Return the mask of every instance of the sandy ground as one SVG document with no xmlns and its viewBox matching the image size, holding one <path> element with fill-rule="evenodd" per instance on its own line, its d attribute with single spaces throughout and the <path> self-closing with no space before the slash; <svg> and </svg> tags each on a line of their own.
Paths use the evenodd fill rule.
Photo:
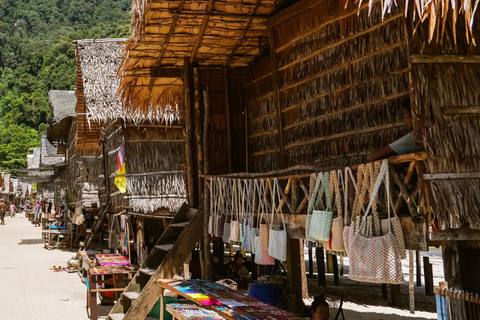
<svg viewBox="0 0 480 320">
<path fill-rule="evenodd" d="M 43 320 L 59 319 L 80 320 L 87 320 L 86 306 L 86 288 L 76 273 L 54 272 L 48 268 L 60 265 L 65 266 L 68 260 L 77 253 L 63 250 L 44 250 L 40 229 L 34 226 L 21 214 L 14 218 L 5 217 L 6 225 L 0 227 L 0 320 L 18 320 L 30 319 Z M 362 284 L 349 280 L 347 276 L 341 278 L 339 287 L 333 286 L 333 275 L 327 275 L 326 297 L 338 301 L 342 295 L 345 300 L 344 307 L 346 319 L 364 320 L 385 319 L 436 319 L 434 297 L 428 297 L 424 295 L 424 287 L 415 287 L 416 314 L 412 315 L 406 310 L 389 307 L 389 300 L 382 300 L 381 286 L 374 284 Z M 443 278 L 440 252 L 431 251 L 425 254 L 429 256 L 434 266 L 435 284 Z M 309 279 L 310 295 L 314 296 L 320 294 L 324 289 L 316 285 L 316 279 Z M 402 287 L 405 308 L 408 308 L 407 282 Z M 100 315 L 106 315 L 111 307 L 100 307 Z M 404 272 L 408 273 L 407 260 L 404 260 Z M 348 269 L 348 261 L 346 261 L 346 273 Z"/>
<path fill-rule="evenodd" d="M 39 227 L 35 227 L 20 213 L 14 218 L 7 216 L 5 219 L 6 225 L 0 225 L 0 320 L 22 320 L 27 319 L 46 320 L 57 319 L 84 320 L 88 319 L 85 307 L 86 288 L 76 273 L 54 272 L 48 269 L 56 265 L 66 266 L 67 261 L 76 253 L 59 250 L 47 250 L 43 248 L 43 242 L 41 238 L 41 231 Z"/>
</svg>

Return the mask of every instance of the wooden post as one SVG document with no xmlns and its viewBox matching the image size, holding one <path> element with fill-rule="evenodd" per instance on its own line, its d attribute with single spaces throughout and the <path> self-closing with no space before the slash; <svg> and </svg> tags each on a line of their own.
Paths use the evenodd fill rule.
<svg viewBox="0 0 480 320">
<path fill-rule="evenodd" d="M 197 158 L 198 168 L 197 177 L 198 181 L 197 185 L 198 189 L 198 198 L 199 204 L 203 196 L 203 182 L 201 177 L 203 173 L 204 161 L 203 157 L 202 138 L 202 126 L 201 107 L 201 103 L 200 99 L 201 94 L 199 85 L 199 81 L 198 68 L 194 68 L 194 111 L 195 132 L 196 142 Z"/>
<path fill-rule="evenodd" d="M 335 255 L 331 255 L 331 258 L 333 266 L 334 281 L 334 285 L 336 286 L 339 286 L 339 274 L 338 265 L 337 256 Z"/>
<path fill-rule="evenodd" d="M 232 165 L 232 143 L 231 124 L 230 103 L 229 95 L 228 74 L 228 68 L 225 68 L 224 71 L 225 101 L 226 123 L 227 135 L 228 157 L 228 163 L 229 173 L 233 172 Z"/>
<path fill-rule="evenodd" d="M 298 313 L 302 311 L 302 279 L 300 263 L 300 239 L 295 239 L 289 238 L 287 243 L 287 255 L 290 259 L 287 259 L 287 279 L 289 291 L 290 296 L 292 304 L 290 307 L 291 311 Z"/>
<path fill-rule="evenodd" d="M 409 303 L 410 311 L 413 315 L 415 313 L 414 292 L 414 258 L 413 251 L 409 249 Z"/>
<path fill-rule="evenodd" d="M 307 299 L 309 298 L 308 289 L 308 284 L 306 271 L 305 264 L 304 243 L 304 240 L 300 240 L 299 243 L 300 265 L 300 269 L 302 292 L 302 299 Z"/>
<path fill-rule="evenodd" d="M 402 295 L 401 290 L 401 286 L 396 284 L 390 284 L 390 287 L 392 299 L 392 304 L 397 307 L 402 308 L 403 308 Z"/>
<path fill-rule="evenodd" d="M 210 191 L 207 184 L 207 180 L 202 179 L 205 183 L 203 195 L 204 195 L 204 221 L 203 246 L 201 256 L 203 255 L 202 279 L 212 279 L 213 275 L 211 265 L 210 242 L 210 236 L 208 232 L 208 226 L 210 214 Z M 210 100 L 209 95 L 207 90 L 204 90 L 203 94 L 204 98 L 204 106 L 205 110 L 204 114 L 203 137 L 204 174 L 209 174 L 209 136 L 210 114 Z"/>
<path fill-rule="evenodd" d="M 317 247 L 316 250 L 317 269 L 318 277 L 318 285 L 321 286 L 326 287 L 325 267 L 324 255 L 324 251 L 323 248 Z"/>
<path fill-rule="evenodd" d="M 429 263 L 429 257 L 423 257 L 424 268 L 425 284 L 425 294 L 429 296 L 433 296 L 434 295 L 433 288 L 433 269 L 432 264 Z"/>
<path fill-rule="evenodd" d="M 194 168 L 193 154 L 192 150 L 193 148 L 192 137 L 192 119 L 190 87 L 190 66 L 188 56 L 184 60 L 184 86 L 185 122 L 185 148 L 187 188 L 188 199 L 190 206 L 195 206 L 195 199 Z"/>
<path fill-rule="evenodd" d="M 308 248 L 309 265 L 309 271 L 308 278 L 313 278 L 313 252 L 311 247 Z"/>
<path fill-rule="evenodd" d="M 245 172 L 249 172 L 249 145 L 248 136 L 249 132 L 248 127 L 248 102 L 245 106 L 244 118 L 245 122 L 245 142 L 246 140 L 245 149 L 245 155 L 246 159 Z"/>
<path fill-rule="evenodd" d="M 387 300 L 388 298 L 388 293 L 387 284 L 382 284 L 382 296 L 383 300 Z"/>
<path fill-rule="evenodd" d="M 285 167 L 285 156 L 284 145 L 283 128 L 282 115 L 280 105 L 280 95 L 278 87 L 278 69 L 276 53 L 276 49 L 275 32 L 274 28 L 269 28 L 268 33 L 269 31 L 270 51 L 272 61 L 273 81 L 274 95 L 278 126 L 279 142 L 279 157 L 280 167 L 283 168 Z"/>
<path fill-rule="evenodd" d="M 331 254 L 327 252 L 326 254 L 327 260 L 327 273 L 334 273 L 333 266 L 334 265 L 333 260 L 332 254 Z"/>
<path fill-rule="evenodd" d="M 421 258 L 420 251 L 416 251 L 416 286 L 421 287 L 422 283 L 421 264 Z"/>
</svg>

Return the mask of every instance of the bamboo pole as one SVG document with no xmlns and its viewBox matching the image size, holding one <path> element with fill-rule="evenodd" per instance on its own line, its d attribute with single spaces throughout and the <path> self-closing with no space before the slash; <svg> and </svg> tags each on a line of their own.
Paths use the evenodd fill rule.
<svg viewBox="0 0 480 320">
<path fill-rule="evenodd" d="M 202 136 L 202 128 L 201 105 L 200 96 L 201 96 L 198 73 L 198 68 L 194 68 L 194 118 L 195 126 L 196 148 L 197 152 L 198 174 L 198 204 L 203 196 L 203 183 L 201 179 L 203 172 L 203 159 Z"/>
<path fill-rule="evenodd" d="M 272 61 L 273 77 L 273 83 L 276 111 L 278 127 L 279 141 L 279 152 L 280 160 L 279 158 L 280 168 L 285 168 L 285 150 L 284 145 L 283 129 L 282 114 L 280 106 L 280 90 L 278 84 L 278 68 L 276 52 L 275 30 L 269 27 L 269 33 L 270 49 Z"/>
<path fill-rule="evenodd" d="M 191 110 L 190 87 L 190 70 L 189 59 L 185 57 L 184 62 L 184 81 L 185 95 L 184 99 L 185 105 L 185 136 L 186 134 L 185 150 L 186 162 L 187 188 L 188 200 L 191 207 L 195 204 L 195 194 L 193 166 L 192 137 L 192 117 Z"/>
<path fill-rule="evenodd" d="M 202 179 L 205 184 L 203 194 L 204 198 L 203 198 L 205 214 L 204 213 L 203 252 L 203 256 L 202 279 L 211 279 L 212 275 L 210 251 L 210 237 L 208 231 L 208 225 L 210 213 L 210 191 L 207 185 L 208 179 Z M 204 110 L 203 143 L 204 167 L 204 173 L 207 174 L 209 173 L 209 141 L 210 109 L 210 100 L 209 95 L 207 90 L 203 90 L 204 102 Z"/>
<path fill-rule="evenodd" d="M 409 303 L 410 311 L 413 315 L 415 313 L 414 296 L 414 259 L 413 250 L 409 250 Z"/>
<path fill-rule="evenodd" d="M 230 103 L 229 95 L 228 74 L 228 70 L 226 67 L 224 70 L 224 76 L 225 82 L 224 80 L 225 90 L 225 100 L 226 122 L 227 134 L 228 156 L 228 167 L 230 174 L 232 171 L 232 143 L 231 124 Z"/>
</svg>

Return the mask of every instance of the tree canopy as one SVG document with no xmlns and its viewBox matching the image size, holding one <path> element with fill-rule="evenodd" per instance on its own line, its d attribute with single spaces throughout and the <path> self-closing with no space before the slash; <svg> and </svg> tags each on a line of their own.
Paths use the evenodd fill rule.
<svg viewBox="0 0 480 320">
<path fill-rule="evenodd" d="M 130 0 L 37 0 L 33 1 L 17 0 L 0 0 L 0 167 L 5 170 L 26 167 L 26 155 L 29 149 L 40 145 L 40 136 L 46 132 L 46 124 L 49 114 L 48 91 L 53 89 L 60 90 L 75 90 L 75 51 L 72 41 L 78 39 L 121 37 L 128 37 L 130 16 L 129 12 Z"/>
</svg>

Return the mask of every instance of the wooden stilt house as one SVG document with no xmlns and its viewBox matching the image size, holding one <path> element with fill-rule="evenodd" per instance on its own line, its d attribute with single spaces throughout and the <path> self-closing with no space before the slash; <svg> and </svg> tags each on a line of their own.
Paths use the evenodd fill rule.
<svg viewBox="0 0 480 320">
<path fill-rule="evenodd" d="M 473 44 L 479 27 L 473 21 L 475 12 L 469 9 L 464 13 L 466 23 L 457 18 L 458 11 L 441 10 L 437 2 L 431 2 L 425 7 L 403 1 L 397 2 L 342 3 L 328 0 L 305 0 L 301 1 L 244 1 L 240 2 L 134 1 L 132 7 L 133 36 L 126 43 L 126 53 L 120 70 L 122 99 L 131 111 L 163 113 L 172 105 L 178 105 L 185 134 L 185 172 L 189 204 L 193 207 L 204 205 L 205 214 L 202 247 L 203 277 L 210 278 L 210 237 L 208 233 L 209 182 L 220 175 L 224 178 L 261 179 L 279 178 L 289 237 L 287 267 L 289 290 L 297 298 L 296 307 L 304 293 L 303 246 L 306 210 L 310 191 L 308 178 L 312 172 L 351 167 L 355 170 L 373 150 L 387 145 L 408 133 L 403 120 L 403 105 L 411 104 L 415 134 L 420 152 L 390 158 L 392 179 L 395 185 L 394 207 L 399 214 L 421 219 L 424 236 L 430 223 L 438 229 L 431 233 L 428 240 L 441 245 L 444 250 L 446 278 L 456 288 L 480 292 L 480 282 L 475 272 L 469 272 L 467 266 L 480 259 L 480 253 L 477 248 L 479 212 L 478 197 L 479 134 L 478 125 L 478 50 Z M 125 319 L 143 319 L 157 299 L 159 291 L 151 284 L 129 300 L 127 293 L 123 307 L 114 308 L 111 319 L 126 313 Z M 419 242 L 407 240 L 407 249 L 418 250 Z M 161 264 L 152 277 L 166 276 Z M 427 238 L 422 240 L 423 249 L 427 249 Z"/>
</svg>

